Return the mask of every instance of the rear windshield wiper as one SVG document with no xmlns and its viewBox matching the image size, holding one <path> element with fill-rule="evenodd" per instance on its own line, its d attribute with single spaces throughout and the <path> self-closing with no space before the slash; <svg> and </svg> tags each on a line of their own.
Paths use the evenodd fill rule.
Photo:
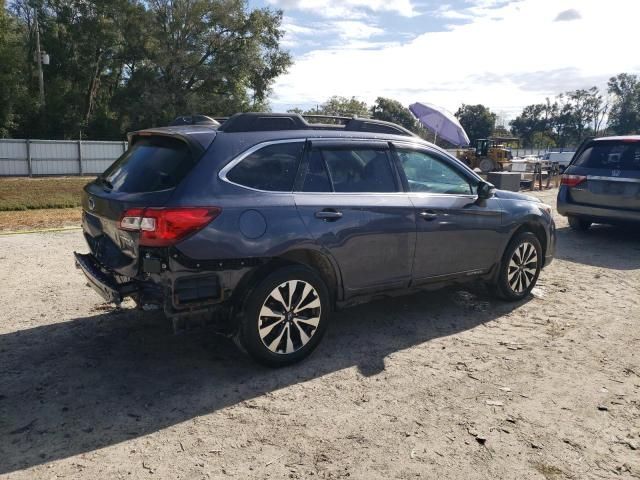
<svg viewBox="0 0 640 480">
<path fill-rule="evenodd" d="M 98 176 L 97 178 L 102 184 L 102 185 L 106 186 L 109 190 L 113 190 L 114 187 L 113 187 L 112 183 L 102 176 Z"/>
</svg>

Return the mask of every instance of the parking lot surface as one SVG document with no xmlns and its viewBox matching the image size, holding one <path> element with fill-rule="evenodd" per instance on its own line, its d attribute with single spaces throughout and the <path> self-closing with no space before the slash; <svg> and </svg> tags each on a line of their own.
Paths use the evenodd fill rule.
<svg viewBox="0 0 640 480">
<path fill-rule="evenodd" d="M 558 217 L 557 259 L 543 272 L 531 298 L 513 305 L 492 299 L 482 288 L 452 289 L 384 300 L 338 312 L 319 350 L 301 364 L 277 370 L 261 367 L 239 353 L 231 342 L 200 326 L 175 336 L 168 322 L 152 312 L 141 316 L 129 308 L 117 311 L 101 302 L 73 266 L 72 250 L 87 251 L 80 231 L 0 236 L 0 478 L 307 478 L 428 478 L 485 479 L 640 478 L 640 242 L 639 231 L 599 226 L 584 234 L 569 231 L 565 218 Z M 539 194 L 553 206 L 555 190 Z"/>
</svg>

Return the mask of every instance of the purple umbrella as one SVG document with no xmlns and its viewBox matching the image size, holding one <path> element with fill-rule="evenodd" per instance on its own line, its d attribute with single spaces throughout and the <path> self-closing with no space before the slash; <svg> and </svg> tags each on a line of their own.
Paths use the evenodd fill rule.
<svg viewBox="0 0 640 480">
<path fill-rule="evenodd" d="M 409 106 L 410 110 L 422 125 L 434 132 L 434 144 L 438 136 L 439 136 L 454 145 L 458 146 L 465 145 L 469 145 L 470 141 L 466 133 L 456 117 L 448 111 L 440 107 L 426 103 L 415 103 Z"/>
</svg>

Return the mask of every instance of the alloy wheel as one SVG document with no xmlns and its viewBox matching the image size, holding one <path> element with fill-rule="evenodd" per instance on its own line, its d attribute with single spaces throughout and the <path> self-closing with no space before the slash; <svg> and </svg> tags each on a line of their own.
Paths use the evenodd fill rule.
<svg viewBox="0 0 640 480">
<path fill-rule="evenodd" d="M 271 352 L 279 354 L 290 354 L 296 352 L 306 345 L 317 330 L 321 317 L 321 301 L 318 293 L 312 285 L 302 280 L 290 280 L 279 285 L 268 295 L 261 308 L 258 317 L 258 328 L 261 341 Z"/>
<path fill-rule="evenodd" d="M 538 267 L 538 257 L 536 249 L 534 245 L 528 242 L 522 242 L 514 251 L 508 265 L 507 273 L 509 286 L 514 293 L 520 294 L 528 289 L 536 275 Z"/>
</svg>

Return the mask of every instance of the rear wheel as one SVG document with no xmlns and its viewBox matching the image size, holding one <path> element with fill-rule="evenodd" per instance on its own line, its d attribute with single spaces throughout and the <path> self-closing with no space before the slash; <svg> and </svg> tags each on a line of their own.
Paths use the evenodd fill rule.
<svg viewBox="0 0 640 480">
<path fill-rule="evenodd" d="M 525 298 L 535 286 L 543 264 L 543 260 L 541 244 L 536 235 L 530 232 L 524 232 L 517 235 L 512 239 L 504 252 L 495 286 L 496 292 L 500 297 L 506 300 L 516 301 Z"/>
<path fill-rule="evenodd" d="M 249 294 L 245 302 L 237 340 L 248 354 L 261 363 L 271 366 L 282 366 L 298 362 L 310 354 L 317 346 L 326 330 L 330 311 L 330 307 L 328 290 L 321 278 L 312 271 L 302 266 L 291 266 L 282 268 L 265 277 Z"/>
<path fill-rule="evenodd" d="M 592 223 L 586 219 L 574 216 L 569 216 L 568 219 L 569 224 L 572 229 L 578 231 L 585 231 L 589 229 Z"/>
</svg>

